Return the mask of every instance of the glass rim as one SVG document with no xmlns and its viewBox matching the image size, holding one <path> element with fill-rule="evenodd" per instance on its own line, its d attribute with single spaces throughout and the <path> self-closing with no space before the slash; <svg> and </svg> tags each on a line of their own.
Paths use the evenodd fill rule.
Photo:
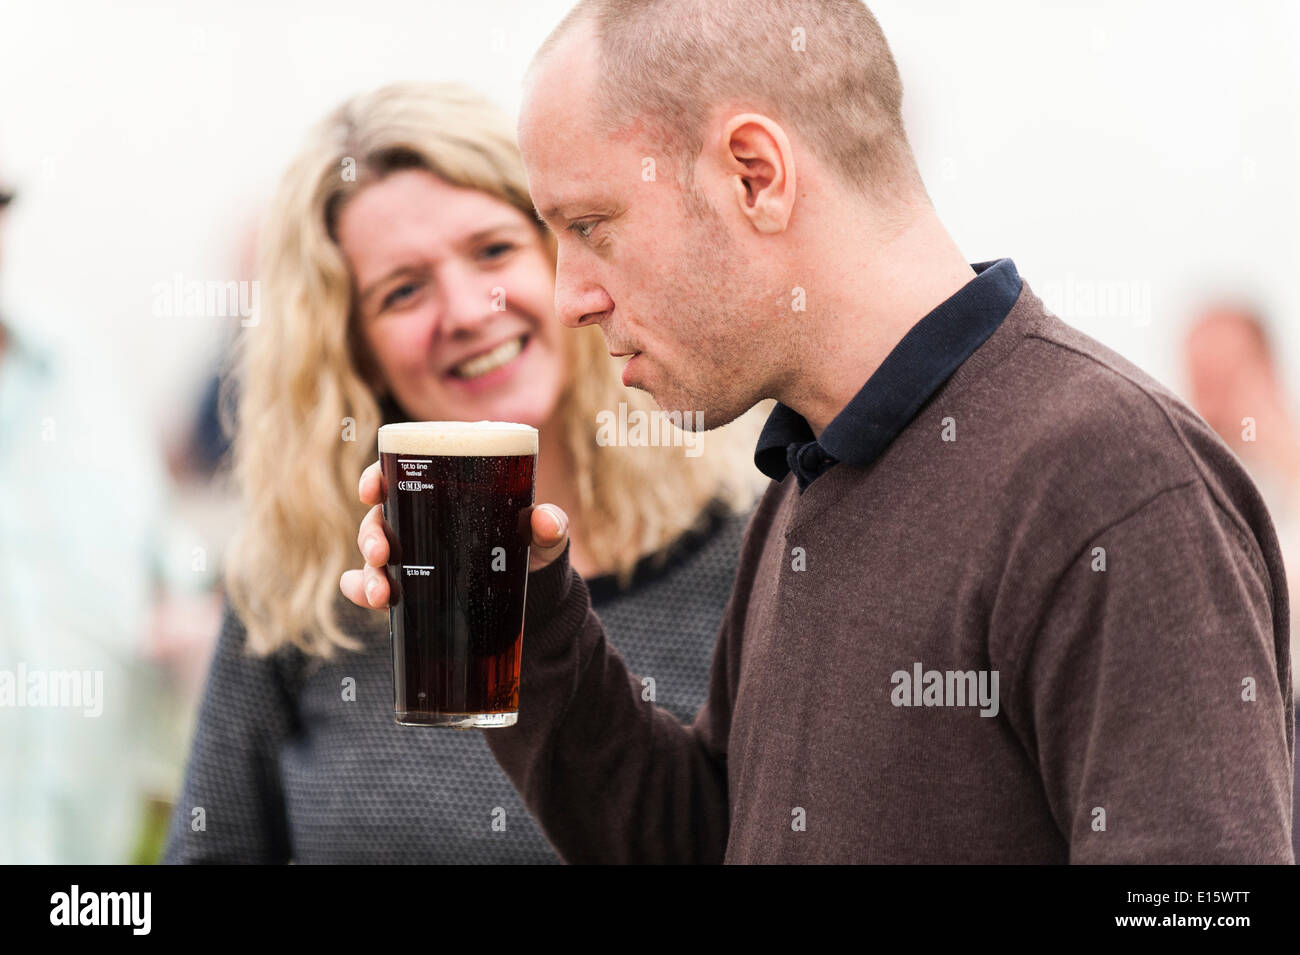
<svg viewBox="0 0 1300 955">
<path fill-rule="evenodd" d="M 445 431 L 466 433 L 476 431 L 489 431 L 493 432 L 506 431 L 531 432 L 535 433 L 539 430 L 533 426 L 515 422 L 483 420 L 474 422 L 464 421 L 414 421 L 390 423 L 380 426 L 379 432 L 420 431 Z"/>
</svg>

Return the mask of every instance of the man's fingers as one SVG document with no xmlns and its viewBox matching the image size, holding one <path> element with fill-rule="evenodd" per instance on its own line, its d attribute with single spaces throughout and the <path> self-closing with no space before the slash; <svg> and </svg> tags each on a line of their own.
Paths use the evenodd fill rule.
<svg viewBox="0 0 1300 955">
<path fill-rule="evenodd" d="M 357 569 L 350 569 L 342 573 L 339 585 L 344 596 L 353 603 L 363 608 L 369 609 L 370 605 L 365 594 L 364 579 L 364 571 Z"/>
<path fill-rule="evenodd" d="M 358 491 L 360 500 L 364 503 L 372 505 L 382 504 L 386 497 L 386 491 L 380 462 L 376 461 L 367 467 L 363 472 L 359 481 Z"/>
<path fill-rule="evenodd" d="M 358 492 L 361 502 L 373 505 L 360 525 L 356 544 L 367 564 L 362 570 L 347 570 L 341 576 L 339 584 L 341 592 L 355 604 L 364 608 L 375 609 L 387 607 L 390 596 L 390 589 L 386 566 L 391 557 L 393 536 L 383 516 L 383 502 L 387 497 L 380 462 L 376 461 L 367 467 L 359 479 Z"/>
<path fill-rule="evenodd" d="M 367 514 L 360 525 L 357 541 L 358 548 L 367 564 L 372 567 L 381 567 L 388 563 L 390 556 L 390 543 L 391 533 L 383 517 L 382 505 L 376 504 Z"/>
<path fill-rule="evenodd" d="M 389 596 L 389 582 L 385 569 L 367 566 L 363 571 L 364 579 L 364 592 L 369 606 L 373 608 L 382 608 L 388 606 Z"/>
<path fill-rule="evenodd" d="M 377 609 L 388 606 L 391 589 L 386 567 L 391 558 L 393 535 L 384 518 L 381 504 L 376 500 L 359 527 L 357 543 L 367 565 L 362 570 L 346 570 L 341 576 L 339 586 L 344 595 L 355 604 L 364 608 Z M 544 504 L 534 507 L 530 516 L 532 538 L 530 551 L 529 570 L 534 571 L 549 565 L 564 551 L 569 539 L 569 520 L 567 514 L 555 505 Z M 362 477 L 360 491 L 362 500 L 367 500 L 367 475 L 372 486 L 368 489 L 374 495 L 382 496 L 382 478 L 373 464 Z"/>
<path fill-rule="evenodd" d="M 363 570 L 348 570 L 343 573 L 340 580 L 340 589 L 349 600 L 361 607 L 371 609 L 379 609 L 388 606 L 389 588 L 387 577 L 383 571 L 372 567 L 367 567 Z"/>
</svg>

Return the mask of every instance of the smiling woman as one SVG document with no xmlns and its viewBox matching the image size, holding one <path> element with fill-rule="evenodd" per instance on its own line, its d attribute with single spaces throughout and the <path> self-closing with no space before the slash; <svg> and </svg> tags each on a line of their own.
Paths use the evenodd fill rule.
<svg viewBox="0 0 1300 955">
<path fill-rule="evenodd" d="M 656 682 L 658 703 L 689 720 L 703 702 L 713 644 L 730 589 L 748 506 L 762 480 L 751 459 L 762 409 L 726 429 L 708 433 L 704 453 L 686 454 L 682 445 L 630 446 L 600 440 L 600 412 L 655 410 L 648 396 L 625 390 L 599 331 L 563 329 L 554 312 L 555 243 L 536 218 L 509 122 L 479 97 L 456 86 L 402 83 L 349 101 L 317 127 L 284 178 L 261 240 L 261 321 L 241 339 L 234 380 L 239 402 L 233 461 L 245 508 L 226 569 L 227 605 L 182 792 L 173 810 L 166 861 L 508 862 L 557 860 L 479 735 L 395 726 L 387 613 L 355 608 L 339 592 L 339 575 L 356 557 L 356 528 L 365 510 L 356 497 L 358 476 L 376 458 L 379 425 L 404 420 L 504 420 L 539 428 L 537 499 L 559 504 L 572 517 L 571 556 L 622 655 Z M 195 828 L 198 807 L 211 829 Z"/>
<path fill-rule="evenodd" d="M 363 188 L 340 207 L 334 230 L 360 293 L 355 316 L 365 346 L 381 374 L 375 386 L 391 393 L 402 407 L 418 418 L 522 421 L 539 427 L 552 415 L 564 385 L 565 358 L 560 326 L 553 320 L 554 272 L 542 233 L 518 208 L 477 189 L 456 186 L 424 169 L 399 169 Z"/>
</svg>

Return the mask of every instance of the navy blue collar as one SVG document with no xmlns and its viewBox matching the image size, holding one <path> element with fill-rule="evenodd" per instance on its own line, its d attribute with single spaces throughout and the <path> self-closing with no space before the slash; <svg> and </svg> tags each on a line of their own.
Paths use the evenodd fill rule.
<svg viewBox="0 0 1300 955">
<path fill-rule="evenodd" d="M 758 440 L 754 458 L 757 468 L 778 483 L 794 470 L 800 491 L 838 461 L 865 467 L 877 458 L 956 369 L 997 329 L 1018 298 L 1023 283 L 1011 258 L 971 265 L 977 276 L 919 321 L 905 335 L 844 409 L 827 425 L 818 441 L 804 417 L 779 401 L 770 414 Z"/>
</svg>

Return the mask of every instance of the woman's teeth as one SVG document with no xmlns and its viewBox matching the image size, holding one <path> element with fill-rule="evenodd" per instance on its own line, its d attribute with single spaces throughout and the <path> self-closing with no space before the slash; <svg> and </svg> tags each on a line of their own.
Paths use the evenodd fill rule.
<svg viewBox="0 0 1300 955">
<path fill-rule="evenodd" d="M 521 336 L 504 343 L 489 352 L 461 363 L 452 369 L 452 374 L 458 378 L 470 379 L 482 376 L 506 364 L 520 353 L 523 347 L 525 336 Z"/>
</svg>

